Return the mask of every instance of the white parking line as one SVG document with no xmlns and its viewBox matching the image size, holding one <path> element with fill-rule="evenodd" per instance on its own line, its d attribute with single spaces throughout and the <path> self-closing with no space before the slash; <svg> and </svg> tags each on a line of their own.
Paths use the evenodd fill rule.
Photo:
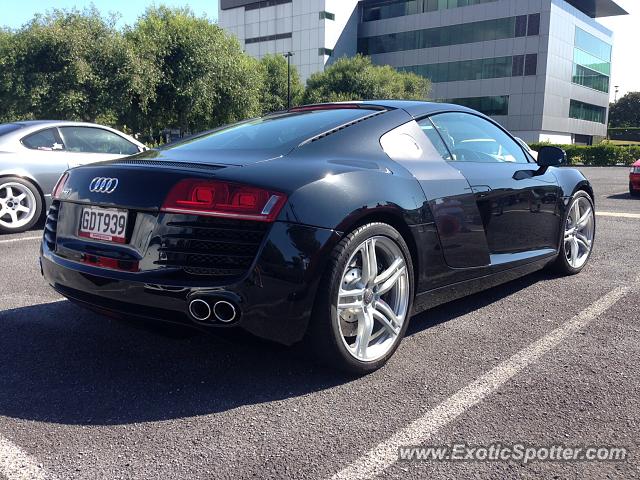
<svg viewBox="0 0 640 480">
<path fill-rule="evenodd" d="M 33 236 L 29 237 L 24 237 L 16 238 L 5 240 L 0 240 L 0 244 L 9 243 L 13 243 L 21 241 L 39 240 L 43 237 L 41 236 Z"/>
<path fill-rule="evenodd" d="M 451 422 L 494 392 L 510 379 L 553 349 L 562 341 L 586 326 L 610 308 L 627 293 L 631 290 L 632 286 L 622 286 L 614 289 L 567 322 L 528 346 L 463 388 L 418 419 L 369 451 L 353 463 L 334 475 L 331 480 L 353 480 L 358 479 L 369 480 L 379 475 L 398 460 L 398 450 L 400 446 L 410 446 L 423 444 L 441 428 Z"/>
<path fill-rule="evenodd" d="M 13 443 L 0 436 L 0 475 L 4 475 L 7 480 L 43 480 L 47 479 L 52 480 L 56 478 L 54 476 L 44 471 L 42 467 L 38 465 L 36 460 Z"/>
<path fill-rule="evenodd" d="M 607 212 L 596 212 L 597 217 L 598 216 L 603 216 L 614 217 L 627 218 L 640 219 L 640 214 L 630 213 Z"/>
</svg>

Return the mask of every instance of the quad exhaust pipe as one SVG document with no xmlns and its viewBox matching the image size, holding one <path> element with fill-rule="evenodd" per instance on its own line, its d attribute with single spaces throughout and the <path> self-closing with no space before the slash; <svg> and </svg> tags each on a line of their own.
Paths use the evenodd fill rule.
<svg viewBox="0 0 640 480">
<path fill-rule="evenodd" d="M 212 299 L 196 298 L 189 301 L 188 307 L 189 313 L 194 320 L 203 323 L 214 323 L 218 322 L 228 324 L 236 320 L 239 316 L 237 307 L 230 301 L 222 299 Z"/>
</svg>

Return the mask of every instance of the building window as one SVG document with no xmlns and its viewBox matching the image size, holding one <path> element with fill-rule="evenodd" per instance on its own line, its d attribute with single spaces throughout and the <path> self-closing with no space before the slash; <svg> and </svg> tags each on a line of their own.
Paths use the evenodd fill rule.
<svg viewBox="0 0 640 480">
<path fill-rule="evenodd" d="M 428 48 L 512 38 L 518 36 L 516 27 L 517 17 L 502 18 L 433 28 L 402 32 L 362 38 L 358 39 L 358 52 L 367 55 Z M 524 16 L 524 26 L 520 36 L 526 35 L 526 16 Z"/>
<path fill-rule="evenodd" d="M 321 20 L 326 19 L 331 20 L 335 20 L 335 14 L 326 11 L 322 11 L 320 12 L 319 13 L 319 19 Z"/>
<path fill-rule="evenodd" d="M 537 14 L 532 14 L 528 16 L 527 36 L 535 36 L 539 35 L 540 25 L 540 13 L 535 13 Z"/>
<path fill-rule="evenodd" d="M 576 26 L 575 39 L 575 46 L 580 49 L 590 54 L 607 62 L 611 62 L 611 45 L 603 41 L 581 29 Z"/>
<path fill-rule="evenodd" d="M 573 57 L 573 66 L 572 83 L 603 92 L 608 93 L 610 88 L 611 56 L 611 46 L 592 35 L 576 27 L 574 52 Z"/>
<path fill-rule="evenodd" d="M 526 54 L 525 57 L 524 75 L 527 76 L 536 75 L 537 71 L 537 54 Z"/>
<path fill-rule="evenodd" d="M 508 116 L 509 96 L 489 96 L 487 97 L 469 97 L 461 98 L 443 99 L 437 101 L 444 103 L 451 103 L 467 107 L 478 111 L 489 116 Z"/>
<path fill-rule="evenodd" d="M 525 56 L 523 55 L 516 55 L 514 56 L 513 57 L 513 61 L 512 76 L 516 77 L 517 76 L 523 76 L 524 74 L 524 60 Z"/>
<path fill-rule="evenodd" d="M 430 12 L 492 2 L 498 1 L 496 0 L 390 0 L 380 0 L 376 2 L 369 2 L 363 7 L 362 18 L 364 22 L 372 21 Z"/>
<path fill-rule="evenodd" d="M 324 48 L 319 48 L 318 51 L 320 56 L 330 56 L 333 54 L 333 50 L 332 49 Z"/>
<path fill-rule="evenodd" d="M 259 37 L 249 38 L 245 40 L 245 44 L 250 44 L 263 42 L 276 40 L 287 39 L 292 38 L 292 33 L 285 33 L 265 36 Z"/>
<path fill-rule="evenodd" d="M 283 4 L 292 3 L 292 0 L 263 0 L 261 1 L 257 1 L 248 5 L 245 5 L 245 11 L 247 11 L 279 5 Z"/>
<path fill-rule="evenodd" d="M 569 117 L 576 119 L 583 120 L 605 124 L 606 122 L 606 108 L 571 99 L 570 102 L 570 108 Z"/>
<path fill-rule="evenodd" d="M 609 77 L 587 68 L 580 65 L 574 64 L 572 80 L 573 83 L 579 85 L 606 93 L 609 93 Z"/>
<path fill-rule="evenodd" d="M 434 83 L 440 83 L 456 81 L 465 81 L 498 78 L 536 74 L 537 54 L 490 58 L 411 66 L 399 67 L 399 70 L 415 73 L 429 79 Z"/>
<path fill-rule="evenodd" d="M 527 30 L 527 18 L 526 14 L 521 16 L 517 16 L 516 18 L 515 29 L 515 37 L 522 37 L 526 36 Z"/>
</svg>

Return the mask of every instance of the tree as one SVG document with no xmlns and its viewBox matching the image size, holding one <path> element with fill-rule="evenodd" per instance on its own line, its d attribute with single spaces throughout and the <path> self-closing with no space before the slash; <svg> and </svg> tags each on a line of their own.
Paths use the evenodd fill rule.
<svg viewBox="0 0 640 480">
<path fill-rule="evenodd" d="M 287 60 L 281 55 L 267 55 L 262 58 L 260 62 L 263 72 L 263 86 L 261 94 L 262 113 L 266 113 L 284 110 L 288 107 L 287 88 L 288 90 Z M 300 80 L 297 69 L 292 64 L 291 69 L 291 101 L 292 105 L 298 105 L 303 98 L 304 88 Z"/>
<path fill-rule="evenodd" d="M 374 65 L 369 57 L 358 55 L 351 58 L 341 58 L 323 72 L 313 74 L 307 82 L 307 88 L 304 99 L 306 103 L 375 99 L 426 99 L 431 89 L 431 82 L 427 79 L 412 73 L 400 72 L 389 66 L 382 66 Z"/>
<path fill-rule="evenodd" d="M 105 18 L 93 7 L 82 11 L 75 10 L 55 10 L 45 15 L 37 15 L 26 25 L 12 36 L 11 43 L 13 54 L 10 94 L 15 103 L 15 115 L 20 117 L 53 118 L 114 123 L 122 112 L 136 87 L 136 74 L 137 62 L 132 51 L 115 28 L 116 17 Z"/>
<path fill-rule="evenodd" d="M 609 128 L 635 127 L 640 127 L 640 92 L 630 92 L 625 95 L 615 103 L 611 104 L 609 116 Z"/>
<path fill-rule="evenodd" d="M 133 47 L 139 60 L 151 70 L 145 77 L 151 80 L 147 85 L 150 96 L 148 103 L 139 102 L 140 108 L 134 108 L 128 118 L 138 128 L 159 129 L 165 127 L 179 128 L 183 133 L 199 131 L 260 114 L 259 100 L 262 78 L 258 62 L 243 53 L 238 42 L 205 17 L 196 17 L 188 8 L 172 9 L 162 6 L 148 8 L 143 16 L 125 34 L 128 41 Z"/>
<path fill-rule="evenodd" d="M 11 121 L 15 107 L 15 100 L 12 95 L 12 90 L 13 84 L 11 72 L 13 71 L 15 62 L 15 56 L 13 50 L 13 33 L 7 30 L 0 29 L 0 123 Z"/>
</svg>

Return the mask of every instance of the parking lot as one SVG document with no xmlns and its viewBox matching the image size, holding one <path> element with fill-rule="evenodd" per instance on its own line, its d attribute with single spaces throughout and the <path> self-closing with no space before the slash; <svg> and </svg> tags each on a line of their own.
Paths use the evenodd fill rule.
<svg viewBox="0 0 640 480">
<path fill-rule="evenodd" d="M 595 187 L 598 229 L 594 254 L 582 274 L 567 278 L 541 272 L 422 314 L 412 320 L 407 337 L 386 368 L 360 379 L 346 376 L 308 362 L 303 353 L 232 332 L 210 334 L 135 324 L 100 317 L 64 301 L 47 286 L 40 275 L 37 261 L 40 230 L 0 237 L 0 478 L 110 479 L 115 478 L 181 479 L 186 478 L 383 478 L 628 478 L 640 476 L 639 448 L 640 320 L 640 200 L 628 196 L 628 168 L 583 168 Z M 397 461 L 398 446 L 456 444 L 607 445 L 627 447 L 630 458 L 621 462 L 505 462 Z"/>
</svg>

